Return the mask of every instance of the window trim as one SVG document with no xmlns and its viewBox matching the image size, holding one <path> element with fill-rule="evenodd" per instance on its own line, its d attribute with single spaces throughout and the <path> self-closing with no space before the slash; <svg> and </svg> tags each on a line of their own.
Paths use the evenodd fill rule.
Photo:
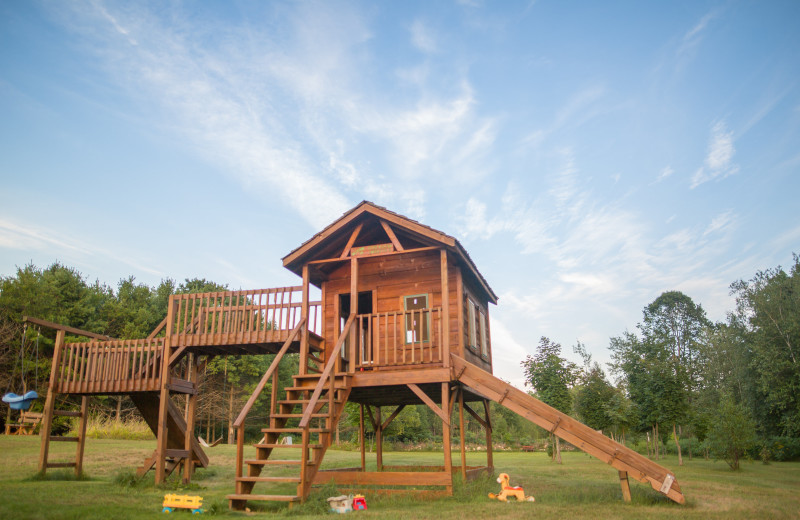
<svg viewBox="0 0 800 520">
<path fill-rule="evenodd" d="M 405 295 L 402 296 L 404 313 L 409 312 L 408 305 L 408 299 L 425 297 L 425 306 L 421 309 L 413 309 L 416 311 L 428 311 L 421 313 L 426 317 L 424 326 L 421 327 L 421 331 L 420 338 L 409 341 L 409 332 L 415 332 L 408 325 L 408 321 L 409 316 L 404 317 L 403 322 L 403 332 L 404 330 L 403 341 L 403 345 L 410 345 L 431 342 L 431 297 L 430 293 L 419 293 L 421 294 Z"/>
</svg>

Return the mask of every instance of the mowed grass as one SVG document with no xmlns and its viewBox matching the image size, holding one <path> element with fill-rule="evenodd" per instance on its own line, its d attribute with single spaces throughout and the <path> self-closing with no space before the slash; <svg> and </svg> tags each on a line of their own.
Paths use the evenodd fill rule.
<svg viewBox="0 0 800 520">
<path fill-rule="evenodd" d="M 406 519 L 525 518 L 565 518 L 571 520 L 582 518 L 694 518 L 703 519 L 800 518 L 800 463 L 744 463 L 741 472 L 731 472 L 725 463 L 693 459 L 680 468 L 675 457 L 659 461 L 674 471 L 687 499 L 685 506 L 675 504 L 643 484 L 631 481 L 633 502 L 622 502 L 617 472 L 609 466 L 581 453 L 564 453 L 564 465 L 553 464 L 544 453 L 495 453 L 495 470 L 510 473 L 513 485 L 520 485 L 537 498 L 535 503 L 501 503 L 487 498 L 487 493 L 498 491 L 499 485 L 491 478 L 484 478 L 464 484 L 456 482 L 454 496 L 434 499 L 409 496 L 377 496 L 367 492 L 368 511 L 355 513 L 364 518 Z M 0 436 L 0 519 L 130 519 L 159 517 L 164 493 L 178 493 L 203 496 L 206 515 L 245 518 L 246 513 L 229 512 L 225 495 L 233 491 L 235 446 L 221 445 L 207 450 L 211 463 L 209 469 L 199 469 L 191 486 L 181 487 L 173 476 L 165 487 L 154 487 L 152 472 L 138 484 L 132 477 L 133 470 L 156 448 L 154 441 L 87 440 L 84 466 L 87 479 L 73 480 L 70 471 L 50 470 L 48 480 L 36 479 L 40 438 Z M 285 505 L 252 506 L 250 516 L 312 518 L 326 513 L 325 498 L 339 492 L 329 485 L 313 494 L 307 503 L 289 510 Z M 384 454 L 384 465 L 440 465 L 443 458 L 441 453 L 392 452 Z M 359 453 L 328 450 L 324 468 L 358 466 L 360 459 Z M 74 460 L 75 444 L 51 443 L 51 461 Z M 476 465 L 485 464 L 485 453 L 468 453 L 467 464 Z M 453 453 L 453 464 L 460 464 L 459 454 Z M 254 457 L 253 447 L 244 457 Z M 368 458 L 374 469 L 374 454 Z"/>
</svg>

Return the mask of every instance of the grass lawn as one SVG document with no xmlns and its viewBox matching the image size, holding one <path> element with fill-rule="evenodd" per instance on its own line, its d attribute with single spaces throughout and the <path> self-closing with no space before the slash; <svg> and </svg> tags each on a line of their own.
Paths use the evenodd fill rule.
<svg viewBox="0 0 800 520">
<path fill-rule="evenodd" d="M 436 499 L 417 499 L 407 496 L 374 496 L 367 493 L 368 512 L 353 513 L 365 518 L 406 519 L 523 518 L 560 518 L 570 520 L 581 518 L 716 518 L 728 520 L 738 518 L 800 518 L 800 463 L 744 463 L 740 472 L 731 472 L 725 463 L 694 459 L 680 468 L 675 457 L 660 462 L 674 471 L 687 499 L 686 506 L 677 505 L 644 485 L 631 480 L 633 502 L 622 502 L 617 473 L 614 469 L 582 453 L 564 453 L 564 464 L 559 466 L 550 462 L 544 453 L 495 453 L 496 470 L 511 474 L 513 485 L 520 485 L 537 498 L 535 503 L 500 503 L 487 498 L 487 492 L 498 492 L 499 485 L 492 479 L 486 478 L 456 486 L 455 496 Z M 0 519 L 111 519 L 116 520 L 159 517 L 164 493 L 177 493 L 203 496 L 206 514 L 244 518 L 246 514 L 229 512 L 224 496 L 233 491 L 235 446 L 220 445 L 207 450 L 211 460 L 209 469 L 199 470 L 192 485 L 182 489 L 175 481 L 162 488 L 154 487 L 152 472 L 138 485 L 131 480 L 132 471 L 155 449 L 155 441 L 87 440 L 84 466 L 87 480 L 68 480 L 70 472 L 51 469 L 50 475 L 61 478 L 43 481 L 35 478 L 39 451 L 39 437 L 0 437 Z M 336 492 L 331 488 L 315 493 L 307 503 L 289 510 L 283 505 L 268 505 L 250 515 L 261 517 L 288 516 L 301 518 L 323 515 L 326 508 L 324 499 Z M 384 463 L 389 465 L 414 464 L 438 465 L 442 463 L 441 453 L 391 452 L 384 455 Z M 324 467 L 358 466 L 359 453 L 328 450 Z M 75 446 L 67 443 L 51 443 L 51 461 L 73 460 Z M 469 453 L 467 463 L 477 465 L 485 463 L 485 453 Z M 454 463 L 459 464 L 459 454 L 454 454 Z"/>
</svg>

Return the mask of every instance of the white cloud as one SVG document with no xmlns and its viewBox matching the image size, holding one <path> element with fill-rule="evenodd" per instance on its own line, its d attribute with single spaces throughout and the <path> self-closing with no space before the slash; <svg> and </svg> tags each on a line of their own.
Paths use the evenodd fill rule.
<svg viewBox="0 0 800 520">
<path fill-rule="evenodd" d="M 693 189 L 706 182 L 713 180 L 720 180 L 725 178 L 738 172 L 738 166 L 732 162 L 735 151 L 733 137 L 733 133 L 727 130 L 725 123 L 721 121 L 714 124 L 712 128 L 707 155 L 703 166 L 696 171 L 691 180 L 690 188 Z"/>
<path fill-rule="evenodd" d="M 437 50 L 437 46 L 435 38 L 431 30 L 421 20 L 417 19 L 412 24 L 410 28 L 411 37 L 411 41 L 415 48 L 425 53 L 435 53 Z"/>
<path fill-rule="evenodd" d="M 674 171 L 671 166 L 665 166 L 661 171 L 658 176 L 656 180 L 656 182 L 660 182 L 673 175 Z"/>
</svg>

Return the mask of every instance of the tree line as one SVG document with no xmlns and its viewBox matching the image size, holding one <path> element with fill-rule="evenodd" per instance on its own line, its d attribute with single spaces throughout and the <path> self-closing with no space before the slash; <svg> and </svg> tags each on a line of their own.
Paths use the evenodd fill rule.
<svg viewBox="0 0 800 520">
<path fill-rule="evenodd" d="M 667 291 L 643 308 L 642 321 L 609 341 L 612 361 L 605 371 L 580 342 L 573 347 L 583 364 L 567 362 L 560 345 L 544 336 L 522 364 L 527 382 L 535 396 L 613 438 L 659 459 L 666 449 L 680 456 L 709 456 L 724 459 L 735 468 L 743 456 L 780 460 L 800 458 L 800 369 L 797 364 L 800 335 L 800 258 L 794 255 L 791 269 L 772 268 L 730 285 L 736 304 L 723 322 L 711 323 L 702 306 L 680 291 Z M 229 290 L 226 286 L 205 279 L 163 280 L 155 287 L 137 283 L 133 277 L 123 278 L 115 288 L 98 281 L 90 282 L 76 270 L 56 262 L 44 269 L 28 264 L 12 275 L 0 277 L 0 389 L 21 393 L 24 388 L 46 392 L 55 335 L 51 330 L 21 327 L 24 314 L 118 338 L 144 338 L 165 318 L 170 294 Z M 197 410 L 198 434 L 212 440 L 221 437 L 233 442 L 231 423 L 272 360 L 272 356 L 221 356 L 211 361 L 200 376 L 201 391 Z M 493 402 L 493 438 L 498 447 L 528 445 L 547 448 L 558 461 L 561 447 L 555 437 Z M 441 421 L 425 406 L 408 406 L 393 422 L 383 438 L 412 447 L 434 442 L 441 436 Z M 92 412 L 120 420 L 136 412 L 126 397 L 92 397 Z M 336 436 L 341 443 L 357 442 L 358 409 L 349 404 Z M 250 413 L 248 435 L 257 437 L 268 416 L 269 386 Z M 466 442 L 479 446 L 485 442 L 482 426 L 468 416 L 465 425 Z M 291 354 L 279 369 L 279 386 L 289 386 L 299 361 Z"/>
<path fill-rule="evenodd" d="M 644 307 L 641 320 L 633 331 L 628 330 L 609 340 L 612 361 L 608 368 L 617 381 L 612 385 L 601 366 L 592 360 L 585 347 L 579 343 L 573 348 L 583 359 L 583 367 L 569 362 L 561 355 L 561 347 L 543 336 L 535 352 L 523 361 L 527 382 L 539 398 L 566 413 L 573 413 L 586 424 L 624 442 L 626 435 L 634 434 L 650 455 L 658 459 L 669 438 L 682 465 L 685 448 L 691 457 L 695 452 L 725 460 L 735 470 L 744 456 L 782 460 L 800 458 L 800 319 L 800 257 L 793 255 L 793 264 L 788 271 L 778 267 L 757 272 L 752 279 L 735 281 L 729 288 L 737 303 L 722 322 L 710 322 L 702 306 L 680 291 L 667 291 Z"/>
</svg>

